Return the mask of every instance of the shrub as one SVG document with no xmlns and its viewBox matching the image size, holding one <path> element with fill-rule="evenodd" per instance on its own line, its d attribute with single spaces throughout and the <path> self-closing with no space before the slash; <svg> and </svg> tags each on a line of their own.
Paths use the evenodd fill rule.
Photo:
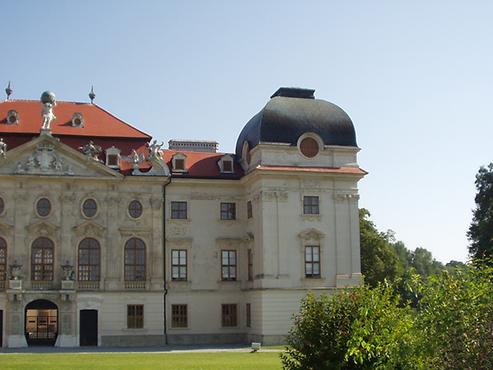
<svg viewBox="0 0 493 370">
<path fill-rule="evenodd" d="M 412 356 L 413 338 L 411 334 L 412 322 L 408 307 L 399 307 L 398 297 L 394 293 L 394 288 L 387 284 L 380 284 L 376 288 L 362 287 L 340 291 L 329 297 L 323 295 L 318 298 L 310 292 L 302 303 L 300 313 L 295 318 L 295 323 L 288 336 L 289 347 L 281 357 L 283 367 L 290 370 L 353 369 L 386 369 L 409 368 L 413 366 Z"/>
</svg>

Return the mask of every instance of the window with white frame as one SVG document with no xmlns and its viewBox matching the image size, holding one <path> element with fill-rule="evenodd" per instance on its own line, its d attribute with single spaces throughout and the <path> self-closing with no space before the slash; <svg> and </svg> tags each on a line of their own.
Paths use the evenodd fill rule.
<svg viewBox="0 0 493 370">
<path fill-rule="evenodd" d="M 171 219 L 187 219 L 187 202 L 185 201 L 171 201 Z"/>
<path fill-rule="evenodd" d="M 120 162 L 120 153 L 121 153 L 120 149 L 119 149 L 114 146 L 110 147 L 105 150 L 106 156 L 106 164 L 108 167 L 116 169 L 119 168 Z"/>
<path fill-rule="evenodd" d="M 225 155 L 218 161 L 218 165 L 221 173 L 234 173 L 234 166 L 233 157 L 230 155 Z"/>
<path fill-rule="evenodd" d="M 317 196 L 304 196 L 303 199 L 303 214 L 306 215 L 318 215 L 319 213 L 319 197 Z"/>
<path fill-rule="evenodd" d="M 172 280 L 183 281 L 187 280 L 187 250 L 171 250 L 172 256 L 171 260 L 172 264 L 172 270 L 171 272 L 172 276 Z"/>
<path fill-rule="evenodd" d="M 236 204 L 232 202 L 221 202 L 220 205 L 220 219 L 223 220 L 235 220 L 236 218 Z"/>
<path fill-rule="evenodd" d="M 187 171 L 186 160 L 187 156 L 181 153 L 177 153 L 173 156 L 172 161 L 172 170 L 176 172 L 185 172 Z"/>
<path fill-rule="evenodd" d="M 320 278 L 320 247 L 317 245 L 310 245 L 305 247 L 305 277 L 310 278 Z"/>
<path fill-rule="evenodd" d="M 236 250 L 221 250 L 221 276 L 222 280 L 228 281 L 232 281 L 236 280 L 237 274 L 237 254 Z"/>
</svg>

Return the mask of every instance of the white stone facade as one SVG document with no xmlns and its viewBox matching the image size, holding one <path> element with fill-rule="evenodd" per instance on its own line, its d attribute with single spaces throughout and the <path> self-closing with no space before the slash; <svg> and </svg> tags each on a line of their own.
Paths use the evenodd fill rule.
<svg viewBox="0 0 493 370">
<path fill-rule="evenodd" d="M 199 160 L 195 151 L 165 150 L 147 158 L 144 150 L 131 151 L 116 142 L 107 143 L 105 159 L 98 160 L 99 146 L 79 148 L 77 142 L 56 137 L 57 121 L 53 121 L 53 132 L 44 132 L 10 149 L 0 159 L 0 317 L 1 342 L 3 347 L 24 347 L 42 341 L 47 330 L 57 331 L 50 344 L 69 347 L 83 345 L 116 346 L 156 346 L 174 343 L 282 343 L 292 324 L 292 315 L 298 312 L 300 300 L 311 290 L 320 293 L 361 283 L 357 183 L 366 173 L 357 166 L 358 147 L 354 145 L 329 145 L 315 132 L 307 131 L 293 144 L 262 141 L 239 154 L 201 153 Z M 305 156 L 300 144 L 306 136 L 317 142 L 315 155 Z M 81 244 L 89 239 L 100 247 L 86 262 Z M 193 175 L 201 160 L 210 160 L 213 166 L 201 175 Z M 74 130 L 91 130 L 91 117 L 84 112 L 84 127 L 69 127 Z M 34 248 L 39 237 L 52 247 Z M 62 102 L 54 110 L 58 118 L 65 114 Z M 50 207 L 40 211 L 39 199 L 47 199 Z M 176 158 L 183 159 L 184 168 L 174 168 Z M 2 266 L 2 242 L 5 246 Z M 20 106 L 21 121 L 25 116 Z"/>
</svg>

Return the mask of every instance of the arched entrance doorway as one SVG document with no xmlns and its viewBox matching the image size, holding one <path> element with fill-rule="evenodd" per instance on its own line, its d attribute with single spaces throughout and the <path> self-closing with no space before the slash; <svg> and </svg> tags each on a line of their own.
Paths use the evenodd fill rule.
<svg viewBox="0 0 493 370">
<path fill-rule="evenodd" d="M 53 346 L 57 338 L 58 330 L 58 307 L 51 301 L 41 299 L 33 301 L 26 306 L 25 311 L 25 334 L 28 345 L 48 345 Z"/>
</svg>

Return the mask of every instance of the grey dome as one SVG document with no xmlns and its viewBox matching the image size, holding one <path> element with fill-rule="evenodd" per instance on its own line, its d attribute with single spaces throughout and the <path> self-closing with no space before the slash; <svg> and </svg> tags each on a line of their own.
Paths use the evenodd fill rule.
<svg viewBox="0 0 493 370">
<path fill-rule="evenodd" d="M 271 98 L 264 108 L 247 123 L 239 135 L 236 146 L 236 155 L 241 157 L 244 142 L 248 141 L 250 150 L 261 142 L 288 143 L 296 146 L 299 137 L 305 133 L 311 132 L 320 136 L 325 145 L 352 146 L 357 147 L 354 126 L 349 116 L 338 106 L 326 101 L 313 98 L 314 90 L 295 88 L 280 88 Z"/>
<path fill-rule="evenodd" d="M 56 100 L 56 97 L 54 93 L 50 91 L 47 91 L 43 92 L 40 99 L 43 104 L 48 103 L 55 104 Z"/>
</svg>

